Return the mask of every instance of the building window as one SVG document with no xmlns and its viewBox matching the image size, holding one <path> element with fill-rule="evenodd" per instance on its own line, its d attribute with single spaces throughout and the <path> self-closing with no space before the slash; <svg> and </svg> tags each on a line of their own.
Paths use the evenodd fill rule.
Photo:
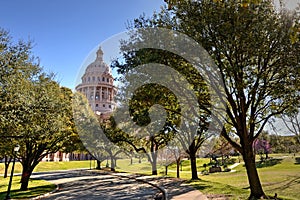
<svg viewBox="0 0 300 200">
<path fill-rule="evenodd" d="M 102 77 L 102 81 L 105 81 L 105 77 Z"/>
<path fill-rule="evenodd" d="M 105 107 L 105 104 L 103 104 L 103 107 Z"/>
<path fill-rule="evenodd" d="M 109 105 L 109 108 L 111 108 L 111 105 Z"/>
<path fill-rule="evenodd" d="M 100 77 L 98 77 L 98 81 L 101 81 Z"/>
<path fill-rule="evenodd" d="M 93 82 L 95 82 L 95 77 L 92 77 Z"/>
<path fill-rule="evenodd" d="M 98 107 L 98 104 L 96 104 L 96 107 Z"/>
<path fill-rule="evenodd" d="M 99 98 L 99 92 L 97 92 L 95 98 L 97 101 Z"/>
<path fill-rule="evenodd" d="M 109 82 L 109 78 L 107 78 L 107 82 Z"/>
<path fill-rule="evenodd" d="M 88 82 L 90 82 L 90 77 L 88 77 Z"/>
</svg>

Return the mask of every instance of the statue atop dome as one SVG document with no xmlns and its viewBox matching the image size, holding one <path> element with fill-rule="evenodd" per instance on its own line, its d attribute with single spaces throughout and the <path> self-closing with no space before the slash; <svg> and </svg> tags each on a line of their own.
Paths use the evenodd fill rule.
<svg viewBox="0 0 300 200">
<path fill-rule="evenodd" d="M 96 55 L 97 53 L 97 56 L 96 60 L 104 61 L 103 60 L 103 52 L 101 48 L 101 47 L 100 45 L 99 50 L 98 48 Z"/>
</svg>

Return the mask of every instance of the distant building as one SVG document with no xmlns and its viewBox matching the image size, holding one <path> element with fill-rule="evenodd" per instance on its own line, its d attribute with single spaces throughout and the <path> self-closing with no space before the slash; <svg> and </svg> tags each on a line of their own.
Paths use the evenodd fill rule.
<svg viewBox="0 0 300 200">
<path fill-rule="evenodd" d="M 114 80 L 111 71 L 110 67 L 103 61 L 103 52 L 100 46 L 97 52 L 95 61 L 89 64 L 86 69 L 84 74 L 81 78 L 82 82 L 76 86 L 76 91 L 83 93 L 87 98 L 92 109 L 97 115 L 98 113 L 104 119 L 110 116 L 115 107 L 114 97 L 116 93 L 116 88 L 114 85 Z"/>
<path fill-rule="evenodd" d="M 71 161 L 88 160 L 93 159 L 91 155 L 88 153 L 78 153 L 74 152 L 70 153 L 56 152 L 57 153 L 52 153 L 47 155 L 47 156 L 42 159 L 42 161 L 52 161 L 56 162 L 63 161 Z"/>
</svg>

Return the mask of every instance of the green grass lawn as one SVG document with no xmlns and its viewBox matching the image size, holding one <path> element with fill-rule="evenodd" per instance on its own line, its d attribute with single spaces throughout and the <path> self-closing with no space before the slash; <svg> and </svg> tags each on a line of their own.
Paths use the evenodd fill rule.
<svg viewBox="0 0 300 200">
<path fill-rule="evenodd" d="M 26 191 L 21 191 L 19 190 L 20 184 L 20 176 L 14 176 L 13 178 L 13 182 L 11 190 L 11 198 L 16 199 L 32 198 L 49 192 L 54 190 L 56 187 L 55 185 L 43 180 L 30 180 L 29 185 L 29 189 Z M 9 180 L 9 177 L 4 179 L 3 177 L 0 177 L 0 199 L 5 199 Z"/>
</svg>

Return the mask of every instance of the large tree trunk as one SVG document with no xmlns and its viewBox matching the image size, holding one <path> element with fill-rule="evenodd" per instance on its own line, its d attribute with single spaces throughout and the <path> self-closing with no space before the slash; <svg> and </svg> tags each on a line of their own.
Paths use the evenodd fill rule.
<svg viewBox="0 0 300 200">
<path fill-rule="evenodd" d="M 111 156 L 111 171 L 113 171 L 114 173 L 115 169 L 115 160 L 113 156 Z"/>
<path fill-rule="evenodd" d="M 101 170 L 101 161 L 97 160 L 96 163 L 97 161 L 97 165 L 96 169 Z"/>
<path fill-rule="evenodd" d="M 244 158 L 245 165 L 247 172 L 248 180 L 250 185 L 250 189 L 251 193 L 249 199 L 260 199 L 261 197 L 265 197 L 260 181 L 256 167 L 255 160 L 255 155 L 253 151 L 252 145 L 249 145 L 244 147 L 243 160 Z"/>
<path fill-rule="evenodd" d="M 152 175 L 157 175 L 157 152 L 151 152 L 152 156 L 152 163 L 151 161 L 152 169 Z"/>
<path fill-rule="evenodd" d="M 195 152 L 190 152 L 190 158 L 191 168 L 192 176 L 192 180 L 196 180 L 199 179 L 198 176 L 197 171 L 196 156 Z"/>
<path fill-rule="evenodd" d="M 21 185 L 20 189 L 21 191 L 25 191 L 29 189 L 28 188 L 29 180 L 33 170 L 32 171 L 31 167 L 23 166 L 23 168 L 21 180 Z"/>
<path fill-rule="evenodd" d="M 192 176 L 192 180 L 196 180 L 200 179 L 198 177 L 197 170 L 196 155 L 196 150 L 197 152 L 195 145 L 195 140 L 194 140 L 189 147 L 189 150 L 187 152 L 189 155 L 191 167 Z"/>
</svg>

